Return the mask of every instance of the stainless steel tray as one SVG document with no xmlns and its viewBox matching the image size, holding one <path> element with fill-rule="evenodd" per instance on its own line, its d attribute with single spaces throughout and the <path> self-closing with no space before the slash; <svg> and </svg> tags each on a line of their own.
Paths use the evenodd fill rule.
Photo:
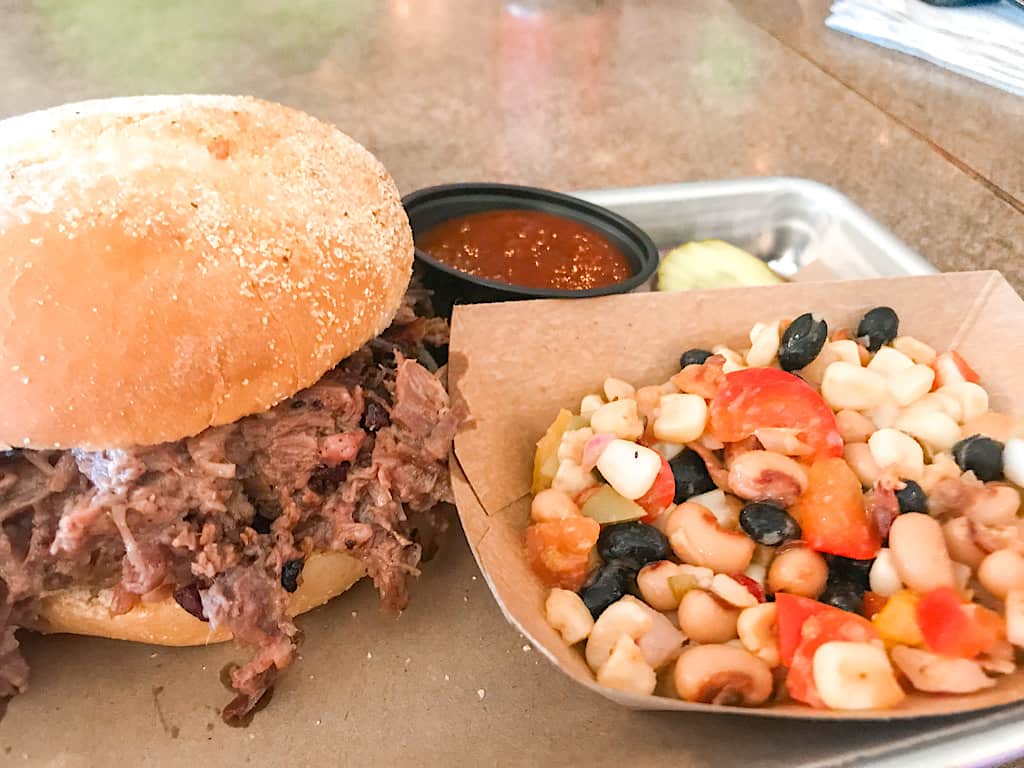
<svg viewBox="0 0 1024 768">
<path fill-rule="evenodd" d="M 662 251 L 690 240 L 722 239 L 757 255 L 783 276 L 790 277 L 814 267 L 814 276 L 849 279 L 933 273 L 938 271 L 838 191 L 816 182 L 793 178 L 760 178 L 581 191 L 573 194 L 616 211 L 645 229 Z M 855 747 L 843 749 L 824 761 L 800 762 L 798 757 L 790 764 L 795 768 L 834 768 L 859 765 L 868 768 L 932 768 L 936 766 L 1000 766 L 1024 755 L 1024 704 L 974 716 L 902 725 L 886 730 L 883 739 L 869 728 L 863 728 L 863 738 Z"/>
<path fill-rule="evenodd" d="M 572 194 L 617 212 L 633 221 L 650 235 L 660 249 L 665 250 L 691 240 L 722 239 L 761 257 L 779 274 L 789 278 L 813 263 L 826 268 L 836 279 L 851 279 L 912 274 L 928 274 L 937 271 L 925 260 L 916 254 L 842 194 L 819 183 L 802 178 L 760 178 L 581 191 Z"/>
</svg>

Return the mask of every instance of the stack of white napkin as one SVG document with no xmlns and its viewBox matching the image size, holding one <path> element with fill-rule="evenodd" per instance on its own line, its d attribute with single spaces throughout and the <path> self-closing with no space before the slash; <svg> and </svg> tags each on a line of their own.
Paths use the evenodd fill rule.
<svg viewBox="0 0 1024 768">
<path fill-rule="evenodd" d="M 1019 95 L 1024 95 L 1024 8 L 1014 0 L 1003 0 L 997 3 L 954 8 L 934 7 L 918 0 L 836 0 L 826 23 L 829 27 L 932 62 L 943 67 Z"/>
</svg>

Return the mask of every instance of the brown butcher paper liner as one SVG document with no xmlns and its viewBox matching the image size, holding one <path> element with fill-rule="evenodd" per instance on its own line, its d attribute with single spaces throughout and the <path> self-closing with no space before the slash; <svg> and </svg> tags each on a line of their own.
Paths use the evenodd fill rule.
<svg viewBox="0 0 1024 768">
<path fill-rule="evenodd" d="M 753 709 L 694 704 L 667 697 L 630 695 L 598 686 L 578 649 L 568 647 L 544 619 L 543 602 L 547 591 L 531 571 L 524 556 L 521 536 L 528 519 L 534 446 L 561 408 L 577 409 L 582 396 L 598 390 L 609 375 L 638 385 L 663 382 L 677 370 L 681 351 L 723 343 L 738 349 L 748 345 L 747 334 L 754 323 L 813 311 L 824 316 L 832 328 L 854 327 L 866 310 L 879 305 L 892 306 L 900 317 L 900 335 L 913 335 L 939 350 L 958 349 L 979 373 L 995 411 L 1024 412 L 1024 303 L 998 272 L 967 273 L 843 282 L 804 282 L 768 287 L 612 296 L 586 300 L 548 300 L 457 307 L 453 316 L 449 376 L 453 398 L 463 400 L 471 419 L 456 438 L 452 474 L 459 513 L 472 550 L 505 616 L 556 666 L 580 684 L 630 708 L 743 713 L 756 716 L 827 719 L 903 719 L 964 713 L 1024 700 L 1024 670 L 999 679 L 995 688 L 968 695 L 930 695 L 913 693 L 896 709 L 853 712 L 818 710 L 789 702 Z"/>
</svg>

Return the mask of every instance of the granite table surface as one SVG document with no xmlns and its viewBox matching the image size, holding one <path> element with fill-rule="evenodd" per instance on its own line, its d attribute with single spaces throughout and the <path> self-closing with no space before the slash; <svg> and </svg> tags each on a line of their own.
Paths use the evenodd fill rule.
<svg viewBox="0 0 1024 768">
<path fill-rule="evenodd" d="M 572 189 L 770 175 L 804 176 L 838 188 L 941 270 L 996 268 L 1024 289 L 1024 99 L 824 29 L 826 0 L 263 0 L 131 3 L 114 0 L 0 0 L 0 117 L 92 97 L 165 92 L 245 92 L 297 106 L 336 124 L 380 156 L 404 192 L 443 181 L 496 180 Z M 383 634 L 401 632 L 409 647 L 352 672 L 352 685 L 371 690 L 381 682 L 381 664 L 406 664 L 401 683 L 416 695 L 362 696 L 344 718 L 320 719 L 298 686 L 289 690 L 289 717 L 308 720 L 307 736 L 288 740 L 294 766 L 321 759 L 324 739 L 344 745 L 345 763 L 446 765 L 459 758 L 472 765 L 657 764 L 688 766 L 823 764 L 849 760 L 868 736 L 876 745 L 916 738 L 936 723 L 804 726 L 752 719 L 629 712 L 573 687 L 504 623 L 456 526 L 438 558 L 428 565 L 399 624 L 376 611 L 373 591 L 366 583 L 309 617 L 304 665 L 315 662 L 315 634 L 342 625 L 355 660 L 367 657 Z M 27 743 L 16 700 L 0 726 L 0 763 L 54 765 L 133 764 L 122 733 L 88 726 L 102 711 L 63 708 L 51 739 Z M 257 764 L 281 723 L 271 706 L 247 733 L 222 729 L 212 736 L 189 712 L 187 696 L 170 693 L 171 715 L 182 723 L 171 762 L 190 766 L 201 757 Z M 86 675 L 70 653 L 63 670 L 35 670 L 35 687 L 69 685 Z M 114 658 L 149 653 L 111 642 L 83 640 L 93 653 Z M 442 599 L 459 603 L 440 627 L 434 619 Z M 325 680 L 308 682 L 307 696 L 313 698 Z M 145 739 L 170 739 L 159 727 Z"/>
</svg>

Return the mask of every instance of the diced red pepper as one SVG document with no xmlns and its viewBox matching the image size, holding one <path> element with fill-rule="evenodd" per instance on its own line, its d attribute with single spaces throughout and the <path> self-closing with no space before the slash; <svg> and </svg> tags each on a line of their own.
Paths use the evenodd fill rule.
<svg viewBox="0 0 1024 768">
<path fill-rule="evenodd" d="M 712 436 L 724 443 L 738 442 L 754 434 L 755 430 L 763 428 L 784 428 L 798 430 L 798 440 L 812 447 L 818 456 L 841 456 L 843 444 L 833 412 L 814 388 L 793 374 L 773 368 L 748 368 L 727 374 L 725 383 L 712 400 L 710 406 L 710 425 Z"/>
<path fill-rule="evenodd" d="M 660 469 L 651 488 L 640 498 L 636 499 L 636 503 L 646 511 L 647 515 L 643 518 L 643 522 L 650 523 L 654 522 L 673 502 L 675 490 L 675 482 L 672 470 L 667 460 L 662 456 Z"/>
<path fill-rule="evenodd" d="M 818 459 L 809 469 L 807 489 L 791 511 L 801 525 L 804 540 L 816 551 L 857 559 L 869 559 L 875 557 L 881 545 L 881 537 L 875 525 L 868 515 L 859 479 L 847 463 L 841 458 Z"/>
<path fill-rule="evenodd" d="M 800 640 L 802 626 L 808 618 L 826 610 L 831 607 L 812 599 L 780 592 L 775 594 L 775 600 L 777 607 L 777 628 L 781 664 L 789 666 Z"/>
<path fill-rule="evenodd" d="M 974 658 L 991 648 L 1005 636 L 1005 626 L 1002 618 L 995 612 L 976 604 L 966 603 L 957 591 L 948 587 L 941 587 L 923 595 L 917 605 L 917 621 L 928 649 L 944 655 L 968 658 Z"/>
<path fill-rule="evenodd" d="M 815 686 L 813 672 L 813 657 L 818 648 L 825 643 L 833 641 L 856 642 L 868 642 L 879 641 L 878 633 L 869 621 L 858 615 L 829 606 L 824 606 L 825 610 L 806 619 L 801 629 L 800 642 L 795 651 L 787 676 L 787 688 L 792 698 L 815 707 L 825 707 Z"/>
</svg>

